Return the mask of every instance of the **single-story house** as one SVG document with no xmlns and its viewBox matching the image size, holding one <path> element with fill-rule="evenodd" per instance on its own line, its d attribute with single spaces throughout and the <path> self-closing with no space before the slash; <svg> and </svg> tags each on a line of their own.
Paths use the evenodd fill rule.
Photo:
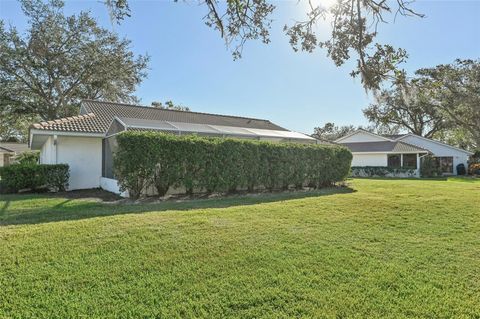
<svg viewBox="0 0 480 319">
<path fill-rule="evenodd" d="M 437 160 L 440 167 L 444 175 L 457 175 L 457 164 L 463 164 L 468 168 L 468 159 L 473 153 L 438 141 L 416 135 L 411 133 L 394 135 L 381 135 L 372 133 L 365 130 L 360 129 L 334 141 L 349 148 L 353 154 L 352 167 L 388 167 L 397 168 L 406 167 L 416 169 L 418 176 L 421 158 L 429 154 Z"/>
<path fill-rule="evenodd" d="M 30 150 L 28 146 L 28 144 L 24 143 L 4 142 L 0 142 L 0 167 L 6 166 L 11 164 L 14 160 L 15 157 L 22 153 Z"/>
<path fill-rule="evenodd" d="M 168 132 L 179 135 L 188 134 L 195 134 L 207 136 L 230 137 L 280 142 L 319 143 L 317 140 L 307 135 L 285 129 L 267 120 L 243 117 L 184 111 L 170 110 L 126 104 L 86 100 L 81 103 L 80 115 L 33 124 L 30 129 L 29 143 L 32 150 L 40 150 L 40 163 L 47 164 L 67 163 L 70 168 L 69 190 L 95 188 L 99 187 L 119 194 L 119 188 L 113 172 L 113 154 L 117 146 L 116 141 L 116 135 L 124 131 L 142 131 L 146 130 Z"/>
</svg>

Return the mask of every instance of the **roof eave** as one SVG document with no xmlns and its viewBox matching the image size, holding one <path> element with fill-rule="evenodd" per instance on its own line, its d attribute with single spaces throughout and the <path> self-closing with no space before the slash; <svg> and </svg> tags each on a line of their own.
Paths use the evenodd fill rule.
<svg viewBox="0 0 480 319">
<path fill-rule="evenodd" d="M 428 138 L 411 133 L 407 133 L 407 134 L 399 138 L 398 140 L 402 139 L 408 136 L 410 136 L 418 138 L 425 140 L 427 140 L 440 145 L 454 149 L 458 151 L 463 152 L 469 155 L 474 155 L 474 153 L 470 151 L 465 150 L 451 145 L 438 141 Z M 407 142 L 402 142 L 405 143 Z"/>
</svg>

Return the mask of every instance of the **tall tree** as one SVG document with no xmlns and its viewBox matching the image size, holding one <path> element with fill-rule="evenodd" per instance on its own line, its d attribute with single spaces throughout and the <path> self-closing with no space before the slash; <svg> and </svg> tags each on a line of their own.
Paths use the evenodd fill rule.
<svg viewBox="0 0 480 319">
<path fill-rule="evenodd" d="M 63 1 L 55 0 L 45 3 L 40 0 L 21 0 L 23 11 L 28 18 L 28 28 L 24 34 L 20 34 L 15 27 L 8 27 L 0 20 L 0 88 L 0 111 L 35 117 L 44 120 L 48 120 L 77 114 L 81 99 L 105 99 L 114 101 L 129 102 L 137 100 L 133 94 L 136 87 L 146 75 L 148 56 L 135 56 L 130 50 L 130 40 L 121 39 L 115 34 L 98 26 L 88 12 L 82 12 L 77 15 L 67 16 L 63 14 Z"/>
<path fill-rule="evenodd" d="M 323 127 L 315 127 L 312 136 L 313 137 L 321 140 L 328 141 L 332 142 L 339 138 L 344 136 L 356 130 L 357 127 L 350 125 L 338 126 L 331 122 L 327 122 Z"/>
<path fill-rule="evenodd" d="M 30 125 L 34 120 L 31 117 L 22 115 L 16 115 L 11 113 L 7 111 L 8 112 L 0 112 L 0 141 L 27 142 L 28 134 L 28 129 Z"/>
<path fill-rule="evenodd" d="M 365 89 L 378 89 L 383 81 L 398 75 L 398 64 L 406 60 L 407 54 L 404 49 L 397 49 L 390 45 L 375 42 L 378 25 L 386 22 L 394 15 L 417 16 L 424 17 L 411 8 L 411 1 L 407 0 L 388 1 L 384 0 L 336 0 L 336 4 L 329 8 L 321 5 L 321 1 L 309 0 L 300 0 L 306 7 L 304 20 L 295 22 L 290 25 L 285 25 L 284 30 L 293 49 L 302 51 L 311 52 L 318 48 L 323 48 L 327 50 L 327 54 L 338 67 L 355 56 L 358 67 L 350 73 L 353 77 L 360 76 Z M 268 0 L 229 0 L 225 2 L 218 0 L 197 0 L 199 4 L 206 7 L 207 13 L 204 19 L 206 24 L 218 31 L 232 52 L 234 59 L 241 57 L 245 42 L 249 40 L 259 40 L 266 44 L 270 42 L 271 16 L 276 7 Z M 130 15 L 129 0 L 104 0 L 110 9 L 112 16 L 119 21 Z M 329 38 L 322 42 L 316 32 L 316 26 L 319 21 L 325 20 L 332 16 L 332 30 Z"/>
<path fill-rule="evenodd" d="M 164 103 L 156 101 L 152 102 L 151 105 L 152 107 L 170 110 L 185 111 L 190 111 L 190 108 L 185 106 L 175 104 L 170 100 Z"/>
<path fill-rule="evenodd" d="M 394 126 L 401 130 L 405 130 L 414 134 L 430 138 L 439 132 L 451 126 L 451 122 L 447 120 L 440 110 L 436 106 L 430 95 L 428 87 L 414 81 L 400 81 L 395 84 L 393 89 L 383 90 L 376 95 L 375 102 L 371 104 L 363 111 L 366 118 L 377 126 Z"/>
<path fill-rule="evenodd" d="M 457 59 L 454 63 L 439 65 L 433 68 L 426 68 L 418 70 L 415 74 L 420 78 L 416 80 L 424 85 L 430 87 L 431 97 L 436 106 L 443 114 L 446 117 L 453 122 L 456 127 L 460 128 L 465 132 L 470 135 L 476 148 L 480 148 L 480 60 L 463 60 Z"/>
</svg>

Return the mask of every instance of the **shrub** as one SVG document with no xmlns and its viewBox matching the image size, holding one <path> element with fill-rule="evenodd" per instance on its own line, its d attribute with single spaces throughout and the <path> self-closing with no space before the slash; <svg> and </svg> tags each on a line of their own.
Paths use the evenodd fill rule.
<svg viewBox="0 0 480 319">
<path fill-rule="evenodd" d="M 40 165 L 37 165 L 39 170 L 44 177 L 45 185 L 50 191 L 54 191 L 56 192 L 61 191 L 65 191 L 68 186 L 69 174 L 69 166 L 66 164 L 59 164 L 51 165 L 44 164 Z"/>
<path fill-rule="evenodd" d="M 473 163 L 469 165 L 469 174 L 474 175 L 480 175 L 480 163 Z"/>
<path fill-rule="evenodd" d="M 41 154 L 37 151 L 27 151 L 25 152 L 24 152 L 15 157 L 15 161 L 20 164 L 38 164 L 40 155 Z"/>
<path fill-rule="evenodd" d="M 230 192 L 245 188 L 251 191 L 259 187 L 264 187 L 270 190 L 287 188 L 291 186 L 300 187 L 306 184 L 311 184 L 316 187 L 330 185 L 347 177 L 352 157 L 351 153 L 342 146 L 264 142 L 248 140 L 199 137 L 194 135 L 180 136 L 155 132 L 126 132 L 116 136 L 118 144 L 118 149 L 114 156 L 114 171 L 122 191 L 128 190 L 131 197 L 138 198 L 145 188 L 154 185 L 161 196 L 171 187 L 184 187 L 188 195 L 197 190 L 208 192 Z"/>
<path fill-rule="evenodd" d="M 469 162 L 474 163 L 480 163 L 480 150 L 476 150 L 472 156 L 471 157 L 471 161 Z"/>
<path fill-rule="evenodd" d="M 416 177 L 416 168 L 397 168 L 377 166 L 366 166 L 364 167 L 351 167 L 351 176 L 354 177 Z"/>
<path fill-rule="evenodd" d="M 52 165 L 44 164 L 15 164 L 3 167 L 0 171 L 0 175 L 2 180 L 2 189 L 5 188 L 10 192 L 17 193 L 19 190 L 28 189 L 36 191 L 42 188 L 46 188 L 52 191 L 64 191 L 68 185 L 69 173 L 69 169 L 67 164 L 56 164 Z"/>
<path fill-rule="evenodd" d="M 421 177 L 434 177 L 441 176 L 442 174 L 441 168 L 439 166 L 437 160 L 433 157 L 429 155 L 424 157 L 423 156 L 421 163 L 421 168 L 420 173 L 421 171 Z"/>
</svg>

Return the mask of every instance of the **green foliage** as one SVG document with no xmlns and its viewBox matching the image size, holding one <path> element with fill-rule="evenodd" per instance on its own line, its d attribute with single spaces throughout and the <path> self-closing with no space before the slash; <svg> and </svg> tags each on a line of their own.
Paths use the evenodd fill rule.
<svg viewBox="0 0 480 319">
<path fill-rule="evenodd" d="M 0 118 L 0 125 L 16 124 L 9 129 L 0 129 L 1 135 L 25 135 L 25 123 L 32 119 L 52 120 L 57 118 L 78 114 L 81 99 L 103 99 L 113 101 L 131 102 L 136 100 L 133 94 L 137 86 L 146 75 L 148 56 L 135 56 L 130 48 L 131 42 L 104 28 L 100 27 L 89 12 L 81 12 L 75 15 L 68 16 L 63 13 L 64 2 L 58 1 L 20 0 L 28 24 L 24 33 L 20 32 L 13 26 L 7 26 L 0 20 L 0 115 L 9 117 L 7 124 Z"/>
<path fill-rule="evenodd" d="M 394 87 L 390 89 L 385 89 L 375 95 L 375 102 L 369 105 L 363 112 L 366 118 L 377 126 L 381 125 L 397 127 L 417 135 L 431 138 L 438 132 L 447 128 L 450 128 L 452 123 L 446 120 L 444 116 L 436 106 L 435 101 L 431 98 L 428 88 L 418 82 L 405 80 L 394 83 Z"/>
<path fill-rule="evenodd" d="M 307 192 L 289 192 L 182 201 L 166 201 L 151 203 L 105 203 L 89 198 L 77 199 L 67 193 L 55 195 L 0 195 L 0 318 L 87 318 L 91 319 L 136 318 L 200 318 L 217 319 L 264 318 L 395 318 L 453 318 L 480 319 L 479 281 L 480 179 L 466 178 L 450 178 L 446 180 L 382 180 L 356 179 L 348 181 L 350 188 L 345 187 Z"/>
<path fill-rule="evenodd" d="M 2 190 L 15 193 L 20 190 L 27 189 L 34 191 L 44 188 L 53 191 L 64 191 L 68 185 L 69 173 L 69 168 L 67 164 L 39 164 L 26 163 L 28 164 L 15 164 L 3 167 L 0 170 L 0 174 L 2 185 Z"/>
<path fill-rule="evenodd" d="M 190 108 L 179 104 L 178 105 L 173 103 L 171 100 L 169 100 L 164 103 L 156 101 L 152 102 L 151 105 L 152 107 L 169 110 L 184 111 L 190 111 Z"/>
<path fill-rule="evenodd" d="M 338 67 L 356 58 L 356 68 L 349 74 L 354 77 L 360 77 L 365 89 L 378 89 L 383 81 L 387 80 L 399 73 L 398 65 L 406 60 L 407 54 L 405 50 L 395 48 L 388 44 L 374 42 L 378 32 L 379 22 L 388 23 L 388 17 L 391 12 L 395 12 L 395 18 L 399 15 L 424 17 L 411 7 L 411 1 L 406 0 L 388 1 L 364 0 L 337 0 L 334 6 L 328 7 L 321 1 L 305 1 L 303 16 L 299 21 L 295 16 L 293 25 L 284 25 L 283 30 L 286 34 L 293 51 L 299 51 L 312 52 L 318 48 L 325 49 L 327 55 Z M 206 6 L 207 13 L 204 17 L 205 23 L 210 27 L 218 31 L 232 53 L 234 59 L 241 58 L 244 44 L 250 40 L 259 40 L 266 44 L 270 43 L 271 16 L 276 8 L 276 1 L 266 0 L 244 0 L 226 1 L 200 0 L 198 4 Z M 119 21 L 130 15 L 129 0 L 104 0 L 114 18 Z M 330 36 L 325 39 L 325 33 L 317 34 L 323 28 L 317 28 L 317 23 L 324 23 L 326 19 L 331 19 L 332 29 Z"/>
<path fill-rule="evenodd" d="M 35 151 L 26 151 L 16 156 L 15 160 L 20 164 L 38 164 L 40 156 L 40 153 Z"/>
<path fill-rule="evenodd" d="M 436 106 L 446 119 L 454 123 L 454 127 L 460 128 L 469 138 L 472 149 L 480 147 L 480 59 L 474 60 L 463 60 L 457 59 L 453 63 L 441 65 L 431 68 L 425 68 L 416 71 L 417 81 L 430 88 L 430 94 Z"/>
<path fill-rule="evenodd" d="M 416 177 L 416 169 L 412 168 L 402 167 L 404 168 L 397 168 L 377 166 L 366 166 L 362 167 L 351 167 L 351 176 L 354 177 Z"/>
<path fill-rule="evenodd" d="M 442 176 L 442 172 L 440 167 L 439 166 L 437 161 L 434 157 L 430 156 L 426 156 L 422 158 L 421 163 L 421 177 L 433 177 Z"/>
<path fill-rule="evenodd" d="M 3 90 L 7 89 L 0 84 L 0 141 L 9 142 L 7 141 L 16 142 L 21 142 L 26 143 L 28 139 L 28 132 L 30 124 L 38 119 L 33 116 L 14 114 L 14 109 L 10 106 L 3 104 L 7 101 L 2 101 Z"/>
<path fill-rule="evenodd" d="M 291 186 L 300 187 L 306 184 L 316 187 L 327 186 L 344 179 L 348 174 L 352 156 L 345 147 L 308 144 L 274 143 L 235 139 L 208 138 L 191 135 L 179 137 L 169 134 L 150 132 L 128 132 L 117 135 L 118 149 L 114 157 L 115 177 L 119 180 L 122 190 L 128 190 L 131 197 L 138 198 L 145 188 L 154 185 L 161 196 L 171 187 L 184 187 L 189 195 L 196 190 L 210 192 L 230 192 L 240 189 L 252 190 L 261 186 L 270 190 L 287 188 Z"/>
<path fill-rule="evenodd" d="M 471 155 L 472 162 L 476 163 L 480 163 L 480 150 L 476 150 L 472 156 Z"/>
</svg>

